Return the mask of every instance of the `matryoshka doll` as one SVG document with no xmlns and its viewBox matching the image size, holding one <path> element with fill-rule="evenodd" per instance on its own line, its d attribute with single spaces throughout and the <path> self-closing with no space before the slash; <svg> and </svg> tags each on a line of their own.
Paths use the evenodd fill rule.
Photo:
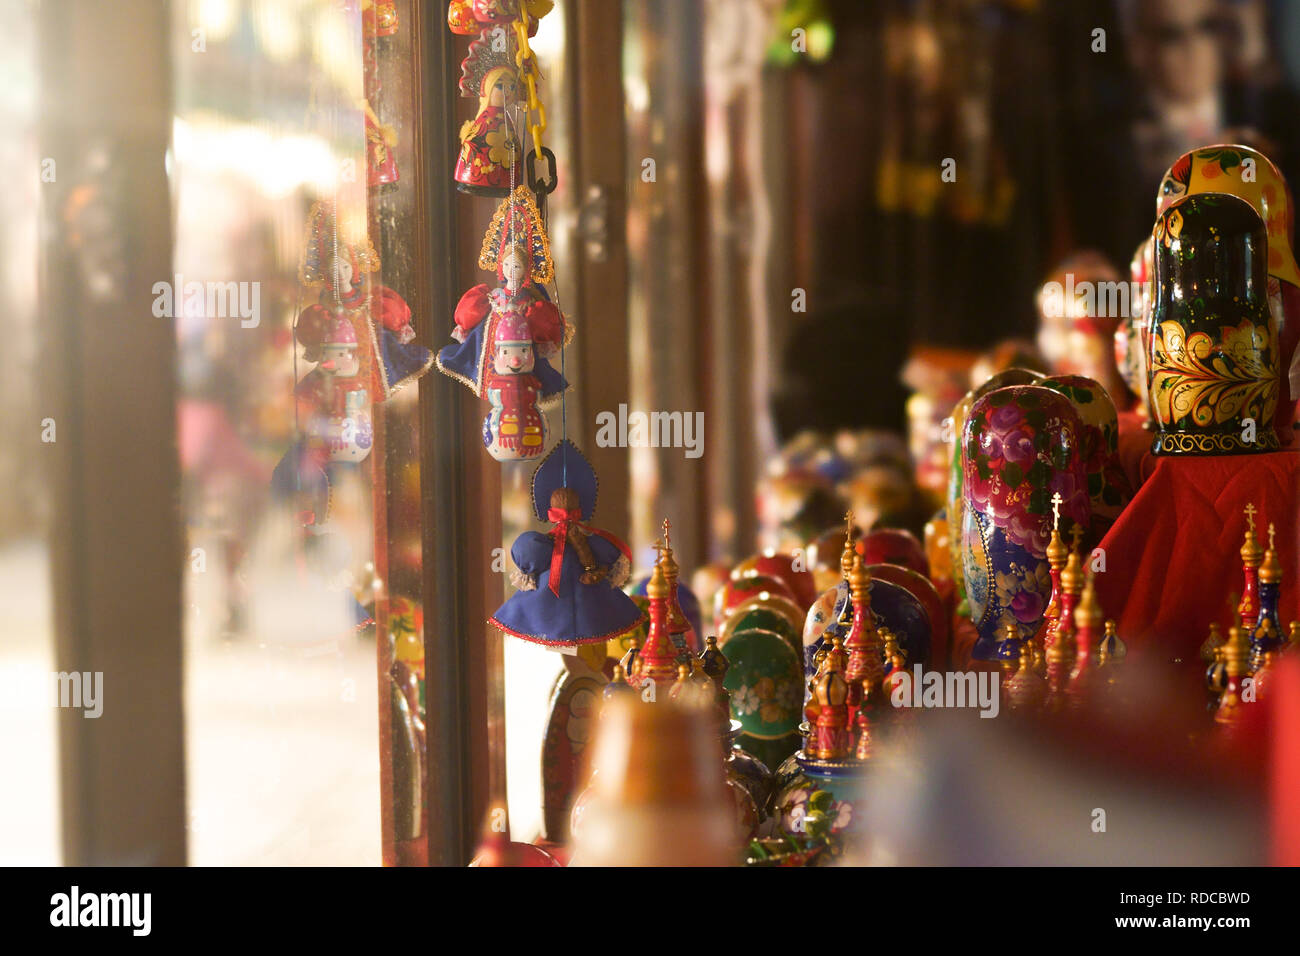
<svg viewBox="0 0 1300 956">
<path fill-rule="evenodd" d="M 1276 324 L 1277 342 L 1274 360 L 1279 382 L 1278 404 L 1274 428 L 1283 447 L 1292 443 L 1296 399 L 1300 397 L 1300 306 L 1300 273 L 1292 247 L 1293 199 L 1288 184 L 1276 166 L 1265 155 L 1247 146 L 1218 144 L 1192 150 L 1180 157 L 1166 172 L 1157 195 L 1157 216 L 1163 213 L 1174 202 L 1186 196 L 1207 193 L 1226 193 L 1247 201 L 1263 220 L 1267 233 L 1268 305 Z"/>
<path fill-rule="evenodd" d="M 1047 552 L 1053 521 L 1053 495 L 1061 495 L 1060 513 L 1085 528 L 1090 520 L 1090 501 L 1081 447 L 1083 426 L 1068 399 L 1050 389 L 1032 385 L 1002 388 L 981 397 L 971 408 L 962 437 L 963 490 L 962 557 L 970 618 L 978 633 L 972 652 L 973 659 L 994 661 L 1007 624 L 1015 625 L 1021 641 L 1032 637 L 1039 629 L 1051 598 L 1052 584 Z"/>
<path fill-rule="evenodd" d="M 1081 448 L 1087 477 L 1093 523 L 1091 541 L 1098 542 L 1132 496 L 1131 487 L 1118 458 L 1118 415 L 1109 395 L 1098 382 L 1083 376 L 1073 375 L 1058 375 L 1042 380 L 1040 384 L 1065 396 L 1075 408 L 1083 427 Z"/>
<path fill-rule="evenodd" d="M 522 171 L 523 149 L 521 139 L 515 128 L 516 110 L 519 105 L 520 85 L 515 59 L 516 44 L 513 34 L 501 27 L 488 27 L 470 45 L 469 52 L 462 64 L 462 75 L 459 86 L 462 96 L 479 98 L 478 114 L 461 127 L 460 138 L 461 147 L 453 176 L 460 191 L 478 195 L 504 196 L 523 181 Z"/>
<path fill-rule="evenodd" d="M 1263 221 L 1250 203 L 1229 194 L 1202 193 L 1177 200 L 1158 218 L 1155 231 L 1157 293 L 1151 324 L 1148 378 L 1152 415 L 1158 432 L 1152 444 L 1153 455 L 1226 455 L 1277 450 L 1279 441 L 1273 426 L 1279 388 L 1276 326 L 1267 302 L 1267 237 Z"/>
<path fill-rule="evenodd" d="M 1124 396 L 1124 385 L 1114 356 L 1114 334 L 1118 323 L 1130 306 L 1127 283 L 1122 282 L 1120 274 L 1100 253 L 1089 250 L 1071 256 L 1061 263 L 1038 291 L 1039 322 L 1038 345 L 1054 374 L 1084 376 L 1095 380 L 1112 396 Z"/>
<path fill-rule="evenodd" d="M 1148 340 L 1150 311 L 1153 303 L 1154 281 L 1154 249 L 1152 237 L 1148 236 L 1137 248 L 1130 263 L 1130 289 L 1128 314 L 1121 317 L 1114 334 L 1114 355 L 1121 379 L 1136 399 L 1133 409 L 1140 420 L 1145 422 L 1149 416 L 1146 382 L 1146 344 Z M 1112 395 L 1117 411 L 1127 411 L 1119 395 Z"/>
<path fill-rule="evenodd" d="M 542 284 L 553 276 L 548 243 L 534 202 L 526 187 L 521 187 L 500 206 L 486 234 L 479 263 L 482 268 L 496 270 L 500 286 L 491 290 L 483 283 L 467 291 L 457 306 L 452 336 L 458 344 L 445 346 L 436 357 L 439 369 L 490 402 L 491 410 L 484 422 L 483 441 L 489 453 L 499 461 L 528 460 L 543 453 L 548 429 L 541 409 L 557 400 L 568 385 L 547 360 L 564 346 L 568 330 L 564 317 L 546 296 Z"/>
</svg>

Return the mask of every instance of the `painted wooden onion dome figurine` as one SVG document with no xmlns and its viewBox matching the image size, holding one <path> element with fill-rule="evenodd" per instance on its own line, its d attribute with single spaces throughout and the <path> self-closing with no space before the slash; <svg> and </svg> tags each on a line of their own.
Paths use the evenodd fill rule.
<svg viewBox="0 0 1300 956">
<path fill-rule="evenodd" d="M 535 202 L 525 186 L 501 203 L 485 235 L 478 265 L 485 270 L 495 270 L 500 284 L 491 290 L 483 283 L 465 292 L 457 306 L 452 336 L 458 344 L 445 346 L 436 357 L 439 369 L 490 402 L 491 410 L 484 422 L 483 441 L 489 453 L 498 461 L 525 460 L 541 455 L 548 435 L 543 408 L 558 401 L 568 384 L 548 362 L 567 343 L 570 329 L 562 314 L 547 298 L 543 285 L 554 277 L 548 241 Z"/>
<path fill-rule="evenodd" d="M 636 671 L 628 680 L 637 687 L 651 681 L 656 688 L 668 689 L 677 674 L 678 654 L 669 634 L 669 588 L 661 561 L 656 561 L 647 587 L 649 626 L 646 639 L 636 660 Z M 653 699 L 658 700 L 657 689 Z"/>
<path fill-rule="evenodd" d="M 1153 455 L 1228 455 L 1274 451 L 1280 446 L 1273 424 L 1279 395 L 1277 328 L 1267 299 L 1267 236 L 1264 223 L 1252 205 L 1232 195 L 1207 193 L 1185 197 L 1171 204 L 1159 217 L 1155 226 L 1156 292 L 1149 337 L 1148 392 L 1157 433 L 1151 448 Z"/>
<path fill-rule="evenodd" d="M 1248 503 L 1243 510 L 1247 520 L 1247 525 L 1242 546 L 1239 551 L 1243 568 L 1243 588 L 1237 609 L 1243 627 L 1249 633 L 1255 624 L 1260 612 L 1259 570 L 1265 554 L 1259 544 L 1255 529 L 1255 515 L 1258 511 L 1252 503 Z"/>
<path fill-rule="evenodd" d="M 1271 522 L 1268 529 L 1269 542 L 1258 571 L 1259 583 L 1259 609 L 1256 621 L 1250 632 L 1251 648 L 1250 662 L 1252 669 L 1258 671 L 1267 656 L 1279 653 L 1285 644 L 1278 607 L 1279 595 L 1283 572 L 1275 547 L 1275 527 Z"/>
<path fill-rule="evenodd" d="M 668 620 L 670 637 L 680 657 L 699 654 L 701 649 L 697 632 L 684 612 L 680 602 L 681 590 L 678 583 L 680 568 L 675 559 L 670 536 L 670 522 L 666 517 L 663 522 L 663 544 L 659 559 L 669 591 L 668 604 Z"/>
<path fill-rule="evenodd" d="M 532 486 L 535 515 L 553 526 L 549 533 L 526 532 L 517 538 L 510 552 L 518 573 L 511 578 L 519 589 L 491 616 L 490 623 L 510 635 L 548 646 L 569 646 L 606 641 L 639 626 L 645 615 L 621 589 L 630 572 L 630 552 L 626 544 L 610 533 L 586 524 L 595 509 L 597 486 L 595 472 L 576 446 L 566 440 L 559 443 L 537 469 Z"/>
</svg>

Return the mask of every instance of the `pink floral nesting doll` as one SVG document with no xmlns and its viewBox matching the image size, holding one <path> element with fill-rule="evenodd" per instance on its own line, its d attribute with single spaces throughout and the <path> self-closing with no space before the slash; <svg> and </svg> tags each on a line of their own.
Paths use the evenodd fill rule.
<svg viewBox="0 0 1300 956">
<path fill-rule="evenodd" d="M 1056 391 L 1036 385 L 1006 387 L 989 393 L 972 404 L 962 437 L 963 488 L 962 561 L 970 617 L 979 634 L 972 653 L 977 660 L 997 660 L 1005 626 L 1013 624 L 1022 640 L 1032 637 L 1041 625 L 1052 591 L 1047 549 L 1052 525 L 1052 496 L 1061 495 L 1061 514 L 1086 529 L 1092 516 L 1083 451 L 1084 427 L 1071 403 Z"/>
</svg>

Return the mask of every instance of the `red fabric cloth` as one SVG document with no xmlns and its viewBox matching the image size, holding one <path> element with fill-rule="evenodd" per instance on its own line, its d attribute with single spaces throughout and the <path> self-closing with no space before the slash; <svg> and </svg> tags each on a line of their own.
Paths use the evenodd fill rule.
<svg viewBox="0 0 1300 956">
<path fill-rule="evenodd" d="M 1104 613 L 1117 621 L 1119 633 L 1133 655 L 1153 655 L 1162 660 L 1182 659 L 1188 666 L 1201 667 L 1198 651 L 1211 623 L 1231 624 L 1230 596 L 1241 592 L 1244 582 L 1239 552 L 1247 524 L 1242 509 L 1250 502 L 1257 508 L 1256 527 L 1262 545 L 1266 545 L 1268 523 L 1276 524 L 1278 552 L 1285 572 L 1279 609 L 1284 624 L 1297 617 L 1297 492 L 1300 488 L 1300 451 L 1291 450 L 1265 454 L 1221 457 L 1161 457 L 1129 455 L 1135 475 L 1146 479 L 1099 545 L 1105 552 L 1105 572 L 1096 574 L 1097 595 Z M 1135 438 L 1121 434 L 1121 454 L 1134 446 Z"/>
<path fill-rule="evenodd" d="M 1226 629 L 1231 622 L 1230 596 L 1242 593 L 1243 576 L 1239 551 L 1246 525 L 1243 509 L 1249 501 L 1257 507 L 1256 526 L 1261 545 L 1266 547 L 1268 523 L 1276 524 L 1278 550 L 1284 573 L 1279 609 L 1284 631 L 1290 621 L 1300 617 L 1300 542 L 1297 525 L 1297 498 L 1300 493 L 1300 450 L 1229 457 L 1154 457 L 1148 451 L 1154 433 L 1142 429 L 1136 414 L 1121 414 L 1120 459 L 1137 492 L 1099 544 L 1105 553 L 1105 572 L 1095 575 L 1097 593 L 1104 615 L 1117 621 L 1117 629 L 1132 655 L 1152 655 L 1165 662 L 1179 657 L 1190 670 L 1189 679 L 1195 683 L 1202 668 L 1198 652 L 1212 621 Z M 951 665 L 959 670 L 972 668 L 970 654 L 977 635 L 970 621 L 955 614 L 952 635 Z"/>
</svg>

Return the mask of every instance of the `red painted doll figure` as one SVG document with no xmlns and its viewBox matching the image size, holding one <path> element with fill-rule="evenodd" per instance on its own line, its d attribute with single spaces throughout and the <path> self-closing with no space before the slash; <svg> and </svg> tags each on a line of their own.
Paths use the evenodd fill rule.
<svg viewBox="0 0 1300 956">
<path fill-rule="evenodd" d="M 520 0 L 450 0 L 447 17 L 449 28 L 454 35 L 476 35 L 487 26 L 500 25 L 508 26 L 519 17 Z M 529 37 L 535 35 L 539 19 L 550 11 L 554 5 L 553 0 L 522 0 L 522 4 L 529 16 Z"/>
<path fill-rule="evenodd" d="M 364 106 L 365 119 L 367 171 L 367 186 L 390 191 L 400 179 L 394 151 L 397 143 L 396 133 L 393 127 L 381 123 L 368 102 Z"/>
<path fill-rule="evenodd" d="M 433 365 L 433 356 L 427 348 L 416 343 L 410 308 L 397 292 L 373 282 L 370 276 L 381 268 L 378 256 L 367 237 L 350 243 L 337 228 L 333 203 L 321 201 L 312 206 L 299 278 L 304 287 L 319 289 L 319 308 L 327 310 L 315 316 L 305 309 L 298 322 L 323 323 L 323 316 L 333 313 L 346 315 L 357 332 L 361 372 L 373 402 L 382 402 L 406 384 L 419 377 Z"/>
<path fill-rule="evenodd" d="M 514 186 L 523 182 L 522 169 L 523 151 L 521 139 L 514 127 L 520 94 L 520 85 L 515 59 L 516 44 L 512 34 L 503 27 L 493 27 L 484 30 L 470 45 L 469 52 L 462 64 L 462 75 L 459 86 L 462 96 L 479 98 L 479 108 L 476 117 L 462 125 L 460 133 L 461 147 L 454 173 L 458 190 L 478 195 L 506 196 Z"/>
<path fill-rule="evenodd" d="M 547 424 L 541 409 L 557 400 L 568 385 L 547 360 L 564 346 L 569 328 L 560 311 L 549 301 L 541 284 L 553 276 L 547 240 L 535 204 L 525 186 L 501 204 L 488 230 L 479 263 L 482 268 L 495 268 L 500 285 L 491 290 L 483 283 L 467 291 L 457 306 L 452 336 L 459 344 L 446 346 L 437 356 L 438 368 L 489 401 L 492 409 L 484 422 L 483 441 L 490 455 L 500 461 L 526 460 L 540 456 L 546 444 Z"/>
</svg>

